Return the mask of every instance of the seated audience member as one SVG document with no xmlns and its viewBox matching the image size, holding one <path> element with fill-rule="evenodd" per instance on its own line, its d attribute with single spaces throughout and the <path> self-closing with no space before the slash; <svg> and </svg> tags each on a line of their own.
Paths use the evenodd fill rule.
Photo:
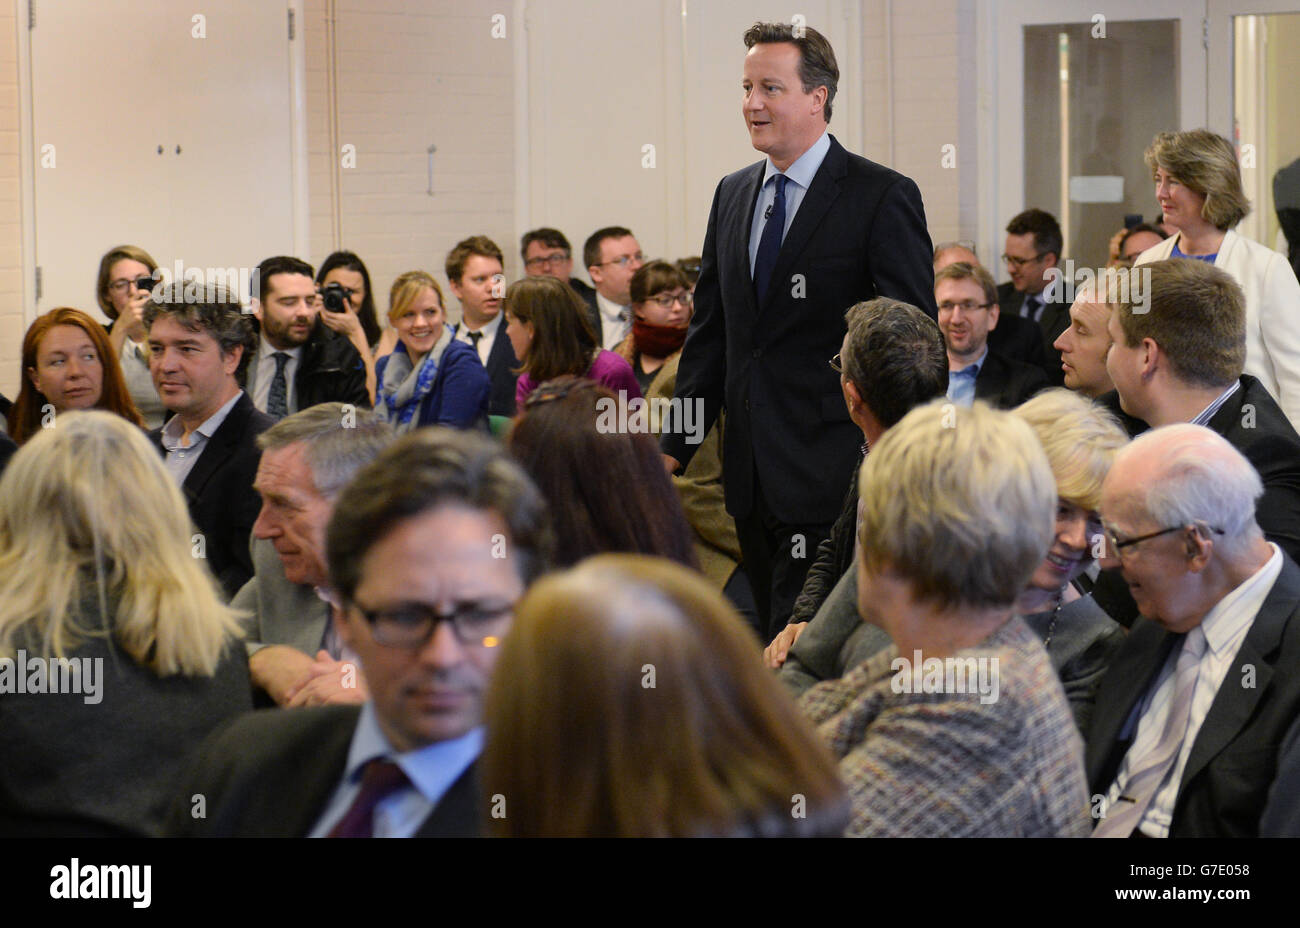
<svg viewBox="0 0 1300 928">
<path fill-rule="evenodd" d="M 516 410 L 515 396 L 518 362 L 510 340 L 506 337 L 502 308 L 505 291 L 502 250 L 487 236 L 472 236 L 458 243 L 445 258 L 445 270 L 452 292 L 461 304 L 461 319 L 454 329 L 454 338 L 470 346 L 475 350 L 491 381 L 488 413 L 492 416 L 513 416 Z"/>
<path fill-rule="evenodd" d="M 1149 294 L 1131 287 L 1126 301 L 1121 294 L 1108 325 L 1113 344 L 1106 365 L 1117 390 L 1101 401 L 1129 417 L 1122 422 L 1133 436 L 1148 428 L 1183 422 L 1204 425 L 1221 435 L 1247 458 L 1263 480 L 1264 492 L 1255 515 L 1266 536 L 1294 558 L 1300 555 L 1300 437 L 1262 381 L 1242 371 L 1247 351 L 1246 314 L 1242 290 L 1226 272 L 1200 261 L 1162 260 L 1126 273 L 1149 273 Z"/>
<path fill-rule="evenodd" d="M 150 433 L 175 483 L 181 487 L 199 535 L 194 542 L 229 598 L 254 574 L 249 548 L 250 531 L 259 511 L 259 499 L 252 486 L 261 456 L 255 438 L 275 421 L 255 408 L 250 396 L 239 387 L 239 375 L 257 334 L 237 299 L 216 287 L 197 301 L 187 301 L 183 283 L 163 288 L 146 306 L 144 317 L 151 355 L 151 373 L 165 408 L 174 413 L 165 426 Z"/>
<path fill-rule="evenodd" d="M 1088 817 L 1081 742 L 1059 681 L 1040 639 L 1012 610 L 1049 546 L 1056 491 L 1046 456 L 1027 423 L 980 402 L 968 409 L 937 401 L 908 413 L 872 450 L 862 467 L 857 597 L 862 615 L 895 643 L 837 680 L 821 682 L 800 697 L 800 706 L 837 757 L 853 805 L 848 836 L 987 837 L 1000 836 L 1061 837 L 1087 835 Z M 935 681 L 935 664 L 950 682 Z"/>
<path fill-rule="evenodd" d="M 1137 266 L 1169 258 L 1189 257 L 1227 271 L 1240 286 L 1245 297 L 1245 372 L 1258 379 L 1293 424 L 1300 427 L 1300 326 L 1296 325 L 1296 311 L 1300 303 L 1300 284 L 1285 256 L 1232 231 L 1251 208 L 1243 189 L 1236 149 L 1231 141 L 1207 130 L 1159 133 L 1145 153 L 1146 164 L 1153 173 L 1164 220 L 1176 227 L 1177 232 L 1139 256 Z"/>
<path fill-rule="evenodd" d="M 1049 384 L 1040 368 L 1004 357 L 989 348 L 988 335 L 999 323 L 997 288 L 988 272 L 982 267 L 959 262 L 941 269 L 935 276 L 935 294 L 940 328 L 944 335 L 949 364 L 948 398 L 960 406 L 969 406 L 977 397 L 1003 409 L 1015 406 Z"/>
<path fill-rule="evenodd" d="M 252 613 L 245 623 L 252 681 L 277 704 L 295 706 L 340 702 L 363 702 L 368 694 L 354 664 L 349 672 L 337 634 L 333 633 L 325 591 L 328 586 L 324 532 L 339 493 L 360 468 L 378 456 L 393 437 L 391 426 L 375 412 L 348 410 L 343 403 L 320 404 L 280 421 L 257 438 L 262 455 L 254 485 L 263 502 L 252 531 L 255 574 L 234 598 L 231 606 Z"/>
<path fill-rule="evenodd" d="M 654 260 L 635 271 L 630 288 L 635 319 L 632 332 L 615 351 L 630 362 L 646 399 L 650 425 L 657 434 L 663 424 L 674 394 L 681 349 L 688 327 L 692 302 L 687 278 L 676 266 Z M 720 412 L 718 421 L 708 433 L 692 436 L 700 446 L 682 474 L 671 477 L 695 536 L 695 550 L 702 571 L 729 598 L 744 618 L 757 628 L 758 618 L 747 574 L 739 568 L 741 553 L 734 520 L 725 510 L 720 450 L 726 412 Z"/>
<path fill-rule="evenodd" d="M 886 432 L 913 408 L 945 395 L 948 382 L 948 362 L 942 334 L 934 320 L 914 306 L 885 297 L 854 305 L 846 312 L 847 332 L 835 363 L 850 418 L 863 434 L 863 455 L 867 454 Z M 764 652 L 770 668 L 781 667 L 789 649 L 843 578 L 853 578 L 858 514 L 858 483 L 856 469 L 839 515 L 827 539 L 820 544 L 788 624 Z M 856 594 L 850 593 L 843 611 L 851 629 L 862 625 L 856 611 Z M 822 644 L 809 641 L 805 647 L 811 652 L 819 651 Z"/>
<path fill-rule="evenodd" d="M 1284 739 L 1300 712 L 1300 568 L 1278 546 L 1266 541 L 1251 513 L 1264 488 L 1248 460 L 1220 436 L 1201 426 L 1181 424 L 1151 430 L 1120 452 L 1103 486 L 1102 510 L 1111 548 L 1143 616 L 1118 652 L 1098 693 L 1088 740 L 1088 774 L 1093 793 L 1105 797 L 1094 837 L 1258 837 Z M 1275 797 L 1270 814 L 1280 819 L 1295 816 L 1300 797 Z"/>
<path fill-rule="evenodd" d="M 1115 389 L 1105 365 L 1112 341 L 1108 329 L 1112 307 L 1105 299 L 1107 294 L 1098 286 L 1085 284 L 1079 291 L 1069 311 L 1070 325 L 1056 340 L 1053 346 L 1060 354 L 1065 386 L 1094 400 Z"/>
<path fill-rule="evenodd" d="M 614 352 L 600 348 L 575 294 L 561 283 L 549 277 L 534 277 L 516 281 L 506 292 L 505 311 L 507 323 L 506 333 L 522 365 L 516 388 L 516 406 L 520 410 L 532 390 L 540 383 L 565 375 L 584 377 L 602 384 L 615 393 L 625 392 L 627 398 L 641 397 L 642 393 L 630 365 Z"/>
<path fill-rule="evenodd" d="M 521 255 L 527 276 L 550 276 L 568 283 L 593 312 L 597 312 L 595 290 L 581 279 L 573 276 L 572 248 L 567 238 L 558 229 L 543 227 L 526 232 L 521 240 Z"/>
<path fill-rule="evenodd" d="M 557 535 L 556 566 L 570 566 L 596 553 L 621 552 L 659 555 L 694 568 L 696 564 L 692 534 L 653 437 L 644 430 L 618 429 L 619 417 L 632 418 L 628 409 L 619 410 L 620 400 L 599 384 L 572 375 L 543 383 L 523 405 L 508 440 L 510 452 L 534 481 L 550 505 Z"/>
<path fill-rule="evenodd" d="M 1003 357 L 1045 369 L 1047 359 L 1041 330 L 1036 323 L 1019 315 L 999 313 L 997 326 L 988 331 L 988 348 Z M 936 246 L 934 252 L 934 270 L 936 274 L 949 265 L 961 262 L 977 267 L 981 266 L 975 251 L 973 242 L 943 242 Z"/>
<path fill-rule="evenodd" d="M 645 261 L 640 246 L 630 230 L 619 226 L 601 228 L 589 236 L 584 245 L 584 261 L 596 292 L 594 314 L 589 314 L 596 344 L 611 351 L 629 333 L 631 322 L 631 310 L 630 281 L 633 274 Z"/>
<path fill-rule="evenodd" d="M 144 305 L 156 281 L 157 262 L 145 251 L 135 246 L 123 245 L 112 249 L 102 257 L 97 276 L 96 294 L 99 307 L 112 324 L 109 330 L 109 342 L 119 362 L 126 387 L 147 429 L 161 427 L 167 414 L 154 387 L 149 371 L 149 357 L 143 320 Z"/>
<path fill-rule="evenodd" d="M 688 282 L 691 293 L 693 294 L 700 275 L 702 260 L 702 256 L 696 255 L 678 259 L 674 264 L 675 268 L 682 273 Z"/>
<path fill-rule="evenodd" d="M 351 251 L 335 251 L 328 256 L 317 271 L 316 283 L 322 294 L 322 321 L 333 330 L 346 336 L 365 364 L 367 389 L 373 405 L 376 388 L 374 368 L 375 360 L 391 352 L 396 343 L 396 332 L 390 327 L 381 328 L 376 312 L 373 291 L 368 270 L 361 258 Z M 341 290 L 341 300 L 329 295 L 335 286 Z M 332 303 L 342 311 L 331 311 Z"/>
<path fill-rule="evenodd" d="M 258 291 L 253 300 L 253 311 L 262 331 L 248 365 L 246 387 L 256 408 L 277 419 L 323 402 L 341 402 L 365 408 L 370 406 L 366 366 L 362 355 L 345 336 L 323 321 L 322 305 L 310 265 L 294 257 L 280 256 L 264 260 L 257 269 Z"/>
<path fill-rule="evenodd" d="M 40 668 L 40 689 L 7 687 L 0 703 L 0 790 L 15 807 L 0 811 L 0 820 L 24 822 L 38 834 L 40 821 L 56 822 L 59 834 L 155 834 L 160 831 L 172 789 L 192 750 L 221 722 L 251 708 L 247 660 L 234 613 L 221 603 L 212 579 L 193 555 L 186 505 L 142 431 L 116 416 L 93 410 L 61 416 L 57 428 L 40 430 L 14 459 L 0 482 L 0 657 L 31 682 L 34 664 Z"/>
<path fill-rule="evenodd" d="M 400 432 L 427 425 L 444 425 L 462 428 L 485 426 L 491 382 L 473 347 L 454 338 L 456 328 L 447 326 L 442 291 L 436 280 L 424 271 L 410 271 L 400 275 L 391 286 L 389 319 L 398 332 L 398 344 L 392 352 L 377 363 L 378 408 Z"/>
<path fill-rule="evenodd" d="M 201 750 L 189 782 L 175 793 L 171 832 L 212 836 L 452 837 L 480 833 L 477 759 L 483 742 L 482 699 L 517 600 L 548 563 L 551 538 L 544 500 L 521 470 L 488 437 L 446 429 L 420 429 L 393 443 L 342 491 L 326 532 L 330 580 L 337 602 L 334 620 L 344 646 L 357 653 L 371 697 L 365 704 L 250 713 L 208 739 Z M 191 817 L 189 796 L 207 796 L 206 818 Z"/>
<path fill-rule="evenodd" d="M 1008 224 L 1002 259 L 1011 280 L 997 287 L 997 299 L 1002 315 L 1018 315 L 1038 324 L 1046 355 L 1045 370 L 1052 386 L 1062 385 L 1060 359 L 1052 344 L 1069 323 L 1068 305 L 1064 300 L 1064 288 L 1047 289 L 1053 275 L 1059 272 L 1063 239 L 1059 224 L 1054 216 L 1041 209 L 1031 208 L 1016 215 Z"/>
<path fill-rule="evenodd" d="M 1300 794 L 1300 714 L 1281 743 L 1277 768 L 1278 772 L 1269 794 L 1269 800 L 1261 819 L 1260 837 L 1300 837 L 1300 803 L 1295 802 L 1295 797 Z"/>
<path fill-rule="evenodd" d="M 37 318 L 28 329 L 22 344 L 22 374 L 20 391 L 9 412 L 7 433 L 20 446 L 44 428 L 53 426 L 57 415 L 74 410 L 95 408 L 114 413 L 141 428 L 143 422 L 129 394 L 119 365 L 112 362 L 113 354 L 103 328 L 89 316 L 78 310 L 64 307 L 54 309 Z"/>
<path fill-rule="evenodd" d="M 847 821 L 847 802 L 834 761 L 779 686 L 752 661 L 752 641 L 727 602 L 694 573 L 662 559 L 633 555 L 601 555 L 567 572 L 544 578 L 524 597 L 502 651 L 484 708 L 488 737 L 483 756 L 484 794 L 504 797 L 506 814 L 489 819 L 496 835 L 512 837 L 839 837 Z M 804 796 L 805 816 L 791 816 L 791 796 Z"/>
<path fill-rule="evenodd" d="M 1163 242 L 1167 237 L 1164 231 L 1157 226 L 1144 222 L 1120 231 L 1115 238 L 1114 252 L 1108 265 L 1114 267 L 1131 267 L 1139 256 L 1145 251 Z"/>
</svg>

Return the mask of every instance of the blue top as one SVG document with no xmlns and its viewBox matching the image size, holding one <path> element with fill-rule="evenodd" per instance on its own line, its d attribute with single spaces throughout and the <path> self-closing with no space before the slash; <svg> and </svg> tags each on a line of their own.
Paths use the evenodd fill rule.
<svg viewBox="0 0 1300 928">
<path fill-rule="evenodd" d="M 975 383 L 983 364 L 987 358 L 988 354 L 987 347 L 978 360 L 956 371 L 950 371 L 947 395 L 950 401 L 960 406 L 968 408 L 972 406 L 975 398 Z"/>
<path fill-rule="evenodd" d="M 1186 258 L 1204 261 L 1213 265 L 1217 257 L 1217 252 L 1209 255 L 1189 255 L 1182 252 L 1178 246 L 1178 241 L 1174 243 L 1170 258 Z"/>
<path fill-rule="evenodd" d="M 437 370 L 426 391 L 415 395 L 407 405 L 418 405 L 412 426 L 443 425 L 464 428 L 486 426 L 491 381 L 474 348 L 452 338 L 437 363 Z M 376 382 L 382 386 L 386 367 L 394 354 L 407 354 L 405 346 L 399 341 L 392 354 L 383 356 L 376 365 Z M 397 425 L 407 406 L 393 411 L 377 396 L 376 411 L 386 414 L 391 422 Z"/>
</svg>

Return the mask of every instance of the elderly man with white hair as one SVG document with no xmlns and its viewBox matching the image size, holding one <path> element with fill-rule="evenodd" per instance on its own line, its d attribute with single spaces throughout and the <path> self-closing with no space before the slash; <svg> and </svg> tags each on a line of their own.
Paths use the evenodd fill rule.
<svg viewBox="0 0 1300 928">
<path fill-rule="evenodd" d="M 1116 656 L 1098 694 L 1088 740 L 1087 764 L 1099 837 L 1256 837 L 1278 764 L 1279 747 L 1300 712 L 1300 566 L 1262 534 L 1253 514 L 1263 486 L 1252 465 L 1220 435 L 1202 426 L 1178 423 L 1148 432 L 1120 451 L 1103 485 L 1101 508 L 1113 562 L 1117 563 L 1143 615 Z M 1300 802 L 1294 792 L 1284 802 Z"/>
</svg>

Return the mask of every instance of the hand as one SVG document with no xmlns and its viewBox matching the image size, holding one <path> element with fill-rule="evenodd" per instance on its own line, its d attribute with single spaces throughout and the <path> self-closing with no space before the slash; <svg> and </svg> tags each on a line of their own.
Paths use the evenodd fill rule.
<svg viewBox="0 0 1300 928">
<path fill-rule="evenodd" d="M 287 705 L 291 707 L 364 703 L 368 698 L 368 691 L 360 667 L 351 662 L 334 661 L 328 653 L 322 650 L 317 655 L 309 672 L 311 676 L 290 692 Z"/>
<path fill-rule="evenodd" d="M 677 472 L 681 467 L 680 462 L 672 456 L 665 453 L 662 455 L 665 468 L 670 476 Z"/>
<path fill-rule="evenodd" d="M 787 658 L 789 650 L 794 644 L 807 626 L 807 622 L 789 624 L 776 637 L 764 651 L 764 659 L 767 666 L 772 669 L 778 669 L 783 665 Z"/>
<path fill-rule="evenodd" d="M 286 705 L 291 694 L 311 679 L 311 671 L 316 662 L 308 655 L 292 647 L 281 645 L 271 645 L 258 650 L 249 658 L 249 668 L 253 683 L 265 691 L 279 705 Z"/>
<path fill-rule="evenodd" d="M 350 305 L 345 300 L 345 307 L 343 312 L 331 312 L 322 308 L 318 314 L 323 323 L 333 331 L 343 333 L 353 344 L 360 338 L 364 343 L 364 331 L 358 318 Z"/>
</svg>

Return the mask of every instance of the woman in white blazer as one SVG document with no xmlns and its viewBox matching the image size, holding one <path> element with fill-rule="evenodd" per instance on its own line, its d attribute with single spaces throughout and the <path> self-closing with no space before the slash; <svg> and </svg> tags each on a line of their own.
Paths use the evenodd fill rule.
<svg viewBox="0 0 1300 928">
<path fill-rule="evenodd" d="M 1300 428 L 1300 283 L 1285 256 L 1231 231 L 1251 210 L 1242 185 L 1235 149 L 1229 140 L 1205 129 L 1156 135 L 1144 158 L 1153 173 L 1164 222 L 1177 228 L 1178 233 L 1140 254 L 1136 266 L 1171 257 L 1204 259 L 1232 275 L 1244 291 L 1246 303 L 1246 372 L 1259 379 L 1285 412 L 1292 424 Z"/>
</svg>

